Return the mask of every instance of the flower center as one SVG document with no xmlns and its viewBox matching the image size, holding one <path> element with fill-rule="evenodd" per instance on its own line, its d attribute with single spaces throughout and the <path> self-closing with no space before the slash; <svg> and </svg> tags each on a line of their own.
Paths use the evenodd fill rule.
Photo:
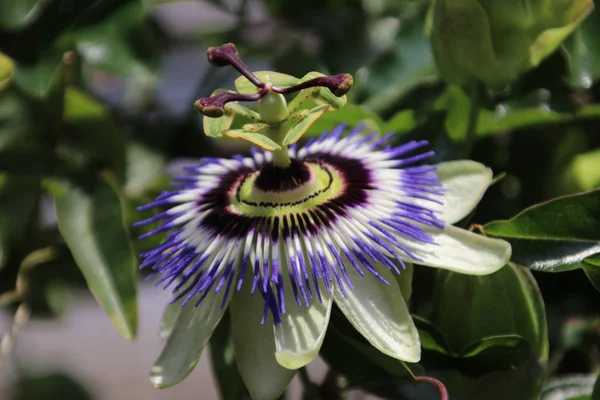
<svg viewBox="0 0 600 400">
<path fill-rule="evenodd" d="M 251 216 L 274 216 L 303 211 L 324 203 L 340 194 L 344 185 L 340 175 L 336 170 L 325 164 L 318 162 L 292 160 L 289 167 L 281 168 L 267 163 L 261 170 L 246 174 L 235 184 L 230 193 L 230 210 L 236 213 Z"/>
</svg>

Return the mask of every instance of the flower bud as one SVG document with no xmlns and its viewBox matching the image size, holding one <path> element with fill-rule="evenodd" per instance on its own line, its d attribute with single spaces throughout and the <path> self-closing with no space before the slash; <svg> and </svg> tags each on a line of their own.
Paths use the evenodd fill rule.
<svg viewBox="0 0 600 400">
<path fill-rule="evenodd" d="M 441 75 L 448 82 L 464 86 L 471 81 L 478 80 L 495 89 L 500 89 L 526 71 L 537 66 L 542 60 L 552 53 L 589 13 L 593 7 L 593 0 L 573 0 L 569 1 L 549 0 L 436 0 L 432 8 L 433 20 L 431 38 L 435 59 Z"/>
<path fill-rule="evenodd" d="M 217 66 L 226 66 L 231 64 L 233 58 L 237 58 L 237 52 L 236 47 L 232 43 L 228 43 L 217 47 L 209 47 L 207 51 L 207 56 L 210 63 Z"/>
</svg>

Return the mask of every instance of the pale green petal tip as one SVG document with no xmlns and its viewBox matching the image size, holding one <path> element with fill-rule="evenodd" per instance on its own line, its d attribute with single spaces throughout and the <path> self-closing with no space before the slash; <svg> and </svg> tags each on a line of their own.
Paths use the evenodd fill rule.
<svg viewBox="0 0 600 400">
<path fill-rule="evenodd" d="M 376 347 L 379 351 L 395 359 L 406 362 L 411 363 L 418 363 L 421 358 L 421 349 L 420 340 L 417 333 L 416 341 L 412 345 L 408 346 L 406 344 L 398 343 L 394 344 L 392 343 L 388 344 L 393 348 L 393 352 L 388 348 L 379 348 L 377 345 Z"/>
<path fill-rule="evenodd" d="M 442 219 L 448 223 L 453 224 L 459 221 L 468 215 L 477 205 L 492 182 L 493 177 L 493 173 L 491 169 L 480 163 L 469 160 L 459 160 L 455 161 L 444 162 L 437 165 L 437 173 L 441 183 L 447 191 L 444 197 L 444 204 L 442 208 Z"/>
<path fill-rule="evenodd" d="M 304 367 L 317 357 L 319 349 L 304 353 L 299 354 L 288 350 L 282 350 L 275 353 L 275 356 L 278 363 L 283 367 L 290 370 L 295 370 Z"/>
<path fill-rule="evenodd" d="M 164 369 L 160 365 L 156 365 L 151 366 L 149 379 L 153 386 L 158 389 L 164 389 L 172 387 L 176 385 L 185 380 L 194 368 L 195 364 L 189 368 L 186 374 L 182 375 L 177 379 L 171 380 L 166 379 L 166 375 Z"/>
</svg>

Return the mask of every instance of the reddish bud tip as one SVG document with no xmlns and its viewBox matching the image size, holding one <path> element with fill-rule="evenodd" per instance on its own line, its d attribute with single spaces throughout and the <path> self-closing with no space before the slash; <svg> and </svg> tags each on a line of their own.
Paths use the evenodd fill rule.
<svg viewBox="0 0 600 400">
<path fill-rule="evenodd" d="M 194 107 L 201 113 L 207 117 L 216 118 L 223 116 L 225 112 L 224 106 L 220 104 L 216 104 L 209 98 L 198 99 L 194 104 Z"/>
<path fill-rule="evenodd" d="M 329 77 L 328 78 L 325 86 L 327 86 L 335 96 L 340 97 L 344 96 L 352 87 L 354 82 L 352 75 L 348 74 L 341 74 Z"/>
<path fill-rule="evenodd" d="M 207 56 L 210 63 L 217 66 L 227 66 L 232 64 L 232 59 L 237 59 L 237 52 L 236 47 L 232 43 L 228 43 L 217 47 L 212 47 L 208 48 L 207 52 Z"/>
</svg>

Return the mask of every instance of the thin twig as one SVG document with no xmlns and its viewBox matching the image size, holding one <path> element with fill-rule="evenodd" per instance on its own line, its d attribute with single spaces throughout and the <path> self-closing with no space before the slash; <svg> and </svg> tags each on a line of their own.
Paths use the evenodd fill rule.
<svg viewBox="0 0 600 400">
<path fill-rule="evenodd" d="M 31 311 L 28 303 L 25 301 L 29 292 L 29 288 L 28 275 L 32 268 L 56 258 L 56 252 L 53 247 L 47 247 L 35 251 L 26 256 L 22 261 L 19 267 L 14 290 L 0 295 L 0 307 L 4 307 L 16 302 L 20 302 L 15 312 L 11 328 L 5 333 L 0 341 L 0 365 L 7 357 L 14 346 L 16 335 L 27 324 Z"/>
<path fill-rule="evenodd" d="M 415 379 L 416 383 L 417 382 L 427 383 L 436 387 L 438 390 L 440 394 L 440 400 L 449 400 L 449 396 L 446 388 L 444 384 L 440 381 L 439 380 L 432 377 L 426 376 L 419 376 L 415 377 Z"/>
</svg>

